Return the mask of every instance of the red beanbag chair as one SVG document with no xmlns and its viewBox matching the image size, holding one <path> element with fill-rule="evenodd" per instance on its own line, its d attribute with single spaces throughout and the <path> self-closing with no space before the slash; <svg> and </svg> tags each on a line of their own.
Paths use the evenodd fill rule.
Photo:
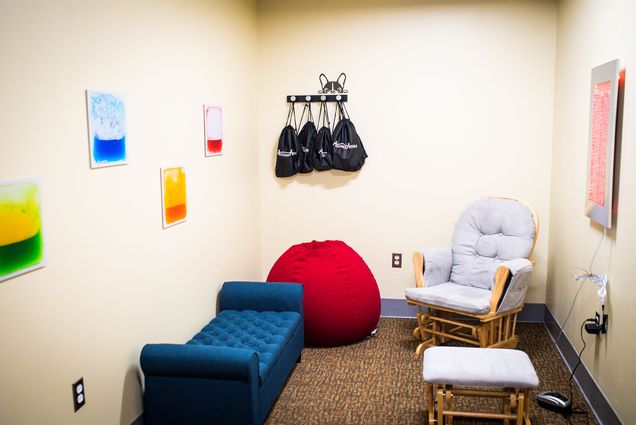
<svg viewBox="0 0 636 425">
<path fill-rule="evenodd" d="M 295 282 L 304 284 L 305 343 L 309 345 L 324 346 L 348 344 L 365 338 L 376 328 L 380 313 L 380 297 L 378 287 L 373 275 L 364 261 L 355 251 L 342 241 L 328 241 L 320 242 L 314 241 L 291 246 L 274 264 L 267 278 L 268 282 Z"/>
</svg>

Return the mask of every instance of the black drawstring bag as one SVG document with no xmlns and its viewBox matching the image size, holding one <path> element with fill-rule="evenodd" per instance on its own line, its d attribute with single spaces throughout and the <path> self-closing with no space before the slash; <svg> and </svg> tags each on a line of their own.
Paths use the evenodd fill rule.
<svg viewBox="0 0 636 425">
<path fill-rule="evenodd" d="M 313 150 L 317 133 L 316 127 L 313 121 L 313 116 L 310 103 L 305 103 L 305 106 L 301 115 L 300 123 L 302 123 L 305 111 L 308 110 L 307 121 L 298 134 L 299 149 L 298 152 L 298 172 L 303 173 L 310 173 L 314 168 L 311 154 Z"/>
<path fill-rule="evenodd" d="M 337 102 L 337 112 L 339 113 L 340 119 L 333 132 L 333 143 L 332 162 L 333 168 L 344 171 L 354 172 L 360 170 L 368 156 L 354 125 L 349 118 L 348 113 L 342 102 Z"/>
<path fill-rule="evenodd" d="M 295 115 L 294 104 L 292 101 L 289 111 L 286 123 L 286 125 L 281 132 L 278 143 L 275 170 L 275 175 L 278 177 L 287 177 L 295 175 L 298 171 L 298 162 L 297 160 L 299 148 L 298 140 L 295 127 L 291 125 L 292 116 L 294 120 L 294 125 L 296 125 L 296 120 Z"/>
<path fill-rule="evenodd" d="M 318 124 L 322 126 L 317 134 L 312 153 L 313 165 L 317 171 L 325 171 L 332 168 L 332 139 L 331 127 L 329 120 L 327 106 L 326 102 L 321 102 L 319 114 Z"/>
</svg>

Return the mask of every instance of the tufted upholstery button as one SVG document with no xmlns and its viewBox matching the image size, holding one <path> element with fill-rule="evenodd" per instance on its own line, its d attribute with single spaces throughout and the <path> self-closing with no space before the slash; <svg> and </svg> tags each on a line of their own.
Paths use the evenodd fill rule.
<svg viewBox="0 0 636 425">
<path fill-rule="evenodd" d="M 259 312 L 248 310 L 244 311 L 224 310 L 189 341 L 187 344 L 250 349 L 257 352 L 259 361 L 259 373 L 261 380 L 265 379 L 286 343 L 291 337 L 292 330 L 300 319 L 300 313 L 287 311 L 281 312 L 275 312 L 271 311 Z"/>
</svg>

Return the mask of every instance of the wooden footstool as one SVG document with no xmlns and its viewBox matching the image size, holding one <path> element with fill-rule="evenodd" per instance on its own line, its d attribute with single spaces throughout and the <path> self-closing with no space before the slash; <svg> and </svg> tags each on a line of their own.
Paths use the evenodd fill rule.
<svg viewBox="0 0 636 425">
<path fill-rule="evenodd" d="M 529 416 L 530 390 L 538 386 L 539 380 L 528 355 L 520 350 L 441 346 L 428 348 L 424 353 L 423 362 L 423 377 L 427 384 L 428 408 L 428 425 L 442 425 L 446 417 L 446 424 L 452 424 L 453 417 L 466 417 L 496 419 L 502 420 L 508 425 L 512 419 L 516 425 L 531 425 Z M 501 413 L 453 410 L 453 400 L 455 396 L 488 397 L 503 398 L 503 407 Z M 458 385 L 479 388 L 461 389 L 453 388 L 454 385 Z"/>
</svg>

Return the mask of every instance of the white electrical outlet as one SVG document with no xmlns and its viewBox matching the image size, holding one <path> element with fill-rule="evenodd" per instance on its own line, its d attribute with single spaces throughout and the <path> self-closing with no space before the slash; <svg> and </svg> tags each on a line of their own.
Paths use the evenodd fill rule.
<svg viewBox="0 0 636 425">
<path fill-rule="evenodd" d="M 395 268 L 401 268 L 402 266 L 402 254 L 400 253 L 393 253 L 392 256 L 392 267 Z"/>
<path fill-rule="evenodd" d="M 73 391 L 73 395 L 74 411 L 77 412 L 85 403 L 85 389 L 82 377 L 79 380 L 72 384 Z"/>
</svg>

